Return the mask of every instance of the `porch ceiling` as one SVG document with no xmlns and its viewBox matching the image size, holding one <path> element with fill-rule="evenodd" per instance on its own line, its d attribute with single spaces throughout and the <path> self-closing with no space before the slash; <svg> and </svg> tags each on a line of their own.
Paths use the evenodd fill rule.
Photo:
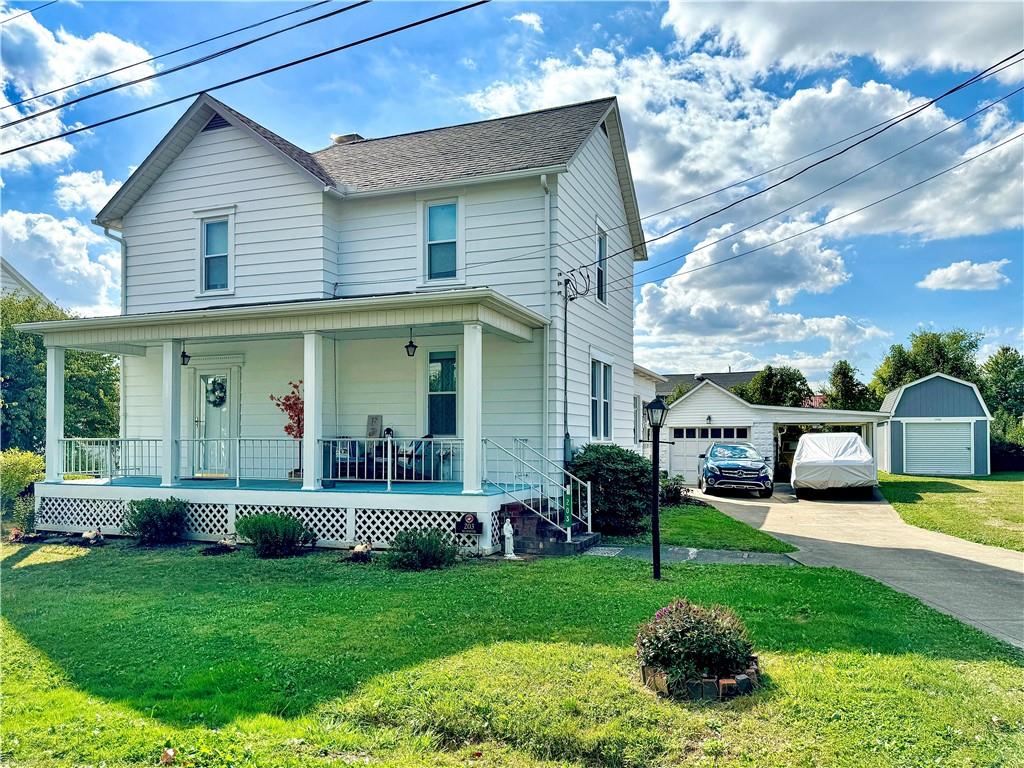
<svg viewBox="0 0 1024 768">
<path fill-rule="evenodd" d="M 474 288 L 425 293 L 292 302 L 109 317 L 18 324 L 18 330 L 42 335 L 47 346 L 90 349 L 119 354 L 144 354 L 145 346 L 169 340 L 216 340 L 299 336 L 304 332 L 318 331 L 328 335 L 368 335 L 407 332 L 409 327 L 435 333 L 446 332 L 468 322 L 478 322 L 488 331 L 516 341 L 531 341 L 534 330 L 544 327 L 547 321 L 540 315 L 489 288 Z"/>
</svg>

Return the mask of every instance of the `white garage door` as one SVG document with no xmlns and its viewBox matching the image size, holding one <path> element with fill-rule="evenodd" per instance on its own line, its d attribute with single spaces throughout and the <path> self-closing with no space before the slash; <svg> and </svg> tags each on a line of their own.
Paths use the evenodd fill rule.
<svg viewBox="0 0 1024 768">
<path fill-rule="evenodd" d="M 699 455 L 706 452 L 709 445 L 715 441 L 750 441 L 750 427 L 695 427 L 676 427 L 672 429 L 670 438 L 674 444 L 670 446 L 670 466 L 672 475 L 682 475 L 685 483 L 696 486 Z"/>
<path fill-rule="evenodd" d="M 904 423 L 905 441 L 905 472 L 912 474 L 949 474 L 966 475 L 973 474 L 972 424 L 968 422 L 940 422 L 936 423 Z"/>
</svg>

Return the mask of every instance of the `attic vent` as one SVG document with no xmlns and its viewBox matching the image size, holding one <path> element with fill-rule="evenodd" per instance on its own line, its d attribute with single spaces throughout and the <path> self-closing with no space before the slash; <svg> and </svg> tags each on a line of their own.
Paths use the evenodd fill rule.
<svg viewBox="0 0 1024 768">
<path fill-rule="evenodd" d="M 227 127 L 231 124 L 218 114 L 214 114 L 214 115 L 202 130 L 205 131 L 209 131 Z"/>
<path fill-rule="evenodd" d="M 607 125 L 605 121 L 600 122 L 600 127 L 603 133 L 607 136 L 608 136 L 608 130 Z"/>
</svg>

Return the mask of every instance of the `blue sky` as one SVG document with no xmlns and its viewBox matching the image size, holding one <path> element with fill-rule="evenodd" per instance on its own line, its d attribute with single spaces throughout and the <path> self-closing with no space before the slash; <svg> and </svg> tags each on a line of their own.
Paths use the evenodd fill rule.
<svg viewBox="0 0 1024 768">
<path fill-rule="evenodd" d="M 495 3 L 437 23 L 215 93 L 217 97 L 308 150 L 328 145 L 332 132 L 381 136 L 618 93 L 642 210 L 646 214 L 747 177 L 899 113 L 1011 53 L 1024 37 L 1024 10 L 1019 3 L 702 4 L 602 3 Z M 1022 86 L 1024 64 L 1017 64 L 804 177 L 653 246 L 637 291 L 636 360 L 661 371 L 753 368 L 765 363 L 796 364 L 815 382 L 835 359 L 846 356 L 868 377 L 888 347 L 918 328 L 968 327 L 986 332 L 985 352 L 1004 342 L 1021 347 L 1024 141 L 1016 141 L 881 207 L 720 267 L 672 276 L 850 211 L 1024 131 L 1022 94 L 827 195 L 726 242 L 686 253 L 786 207 Z M 4 158 L 2 194 L 3 256 L 57 301 L 87 315 L 117 310 L 117 252 L 88 222 L 101 203 L 147 154 L 184 109 L 186 102 Z M 4 103 L 300 6 L 280 3 L 64 2 L 3 25 Z M 375 3 L 280 36 L 217 60 L 39 118 L 1 137 L 6 146 L 172 97 L 452 7 L 436 3 Z M 644 221 L 648 235 L 660 234 L 757 187 L 753 185 Z M 158 69 L 333 8 L 332 4 L 158 62 Z M 39 3 L 2 6 L 4 17 Z M 9 118 L 27 105 L 3 109 Z"/>
</svg>

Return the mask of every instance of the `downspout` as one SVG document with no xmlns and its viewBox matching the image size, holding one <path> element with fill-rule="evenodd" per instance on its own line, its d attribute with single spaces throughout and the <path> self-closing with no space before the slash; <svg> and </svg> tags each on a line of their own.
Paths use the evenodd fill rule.
<svg viewBox="0 0 1024 768">
<path fill-rule="evenodd" d="M 125 238 L 111 234 L 108 226 L 103 226 L 103 232 L 104 236 L 118 243 L 120 248 L 120 312 L 122 316 L 127 314 L 126 279 L 126 268 L 127 246 Z M 127 438 L 126 409 L 125 386 L 125 355 L 119 355 L 119 432 L 121 438 Z"/>
<path fill-rule="evenodd" d="M 547 174 L 541 174 L 540 181 L 545 195 L 544 202 L 545 252 L 545 264 L 544 275 L 546 283 L 546 315 L 548 322 L 543 331 L 544 337 L 543 341 L 542 386 L 541 390 L 543 399 L 542 408 L 542 451 L 544 456 L 550 459 L 551 448 L 550 431 L 550 393 L 549 389 L 550 361 L 551 350 L 550 346 L 552 323 L 552 251 L 551 206 L 551 198 Z"/>
</svg>

